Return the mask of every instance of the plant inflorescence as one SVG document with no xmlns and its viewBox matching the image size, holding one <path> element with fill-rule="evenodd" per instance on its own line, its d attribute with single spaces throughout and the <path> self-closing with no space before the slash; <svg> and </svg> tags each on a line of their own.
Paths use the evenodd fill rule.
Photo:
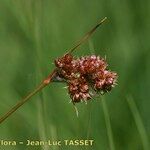
<svg viewBox="0 0 150 150">
<path fill-rule="evenodd" d="M 66 82 L 68 86 L 68 93 L 69 93 L 72 100 L 73 104 L 83 101 L 88 102 L 86 101 L 90 99 L 96 94 L 103 94 L 111 90 L 114 85 L 116 84 L 117 74 L 108 70 L 108 66 L 106 61 L 105 59 L 95 55 L 87 56 L 79 58 L 75 58 L 72 54 L 73 51 L 77 48 L 91 36 L 94 31 L 107 19 L 106 17 L 103 19 L 86 34 L 85 35 L 80 41 L 63 56 L 55 60 L 55 64 L 56 68 L 51 72 L 47 78 L 43 80 L 41 84 L 38 86 L 31 92 L 21 100 L 5 114 L 0 119 L 0 123 L 1 123 L 5 120 L 19 108 L 25 103 L 33 96 L 40 91 L 45 87 L 55 80 L 62 80 Z"/>
<path fill-rule="evenodd" d="M 72 100 L 73 103 L 81 102 L 82 101 L 86 101 L 92 98 L 92 96 L 98 93 L 104 94 L 112 89 L 116 83 L 117 75 L 115 72 L 112 72 L 108 70 L 108 65 L 105 59 L 95 55 L 87 56 L 79 58 L 75 58 L 72 54 L 67 54 L 62 57 L 55 60 L 55 64 L 57 68 L 57 72 L 55 76 L 66 82 L 68 86 L 68 91 Z"/>
</svg>

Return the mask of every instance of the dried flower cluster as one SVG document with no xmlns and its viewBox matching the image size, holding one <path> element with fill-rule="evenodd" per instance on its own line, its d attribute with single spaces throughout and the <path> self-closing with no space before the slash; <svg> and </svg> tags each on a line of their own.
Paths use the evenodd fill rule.
<svg viewBox="0 0 150 150">
<path fill-rule="evenodd" d="M 55 60 L 55 64 L 58 69 L 57 74 L 58 77 L 59 75 L 59 78 L 65 79 L 68 85 L 68 90 L 73 103 L 79 102 L 83 100 L 84 101 L 91 99 L 92 93 L 97 93 L 99 92 L 104 93 L 110 91 L 115 84 L 116 83 L 117 75 L 115 72 L 112 72 L 107 69 L 108 66 L 106 60 L 98 56 L 93 55 L 91 56 L 87 56 L 79 58 L 74 58 L 71 54 L 67 54 L 62 57 Z"/>
</svg>

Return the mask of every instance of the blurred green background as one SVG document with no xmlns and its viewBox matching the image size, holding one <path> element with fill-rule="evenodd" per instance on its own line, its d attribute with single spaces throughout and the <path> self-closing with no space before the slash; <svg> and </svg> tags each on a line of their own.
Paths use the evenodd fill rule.
<svg viewBox="0 0 150 150">
<path fill-rule="evenodd" d="M 118 85 L 113 90 L 102 98 L 97 98 L 91 101 L 86 105 L 82 103 L 77 105 L 79 112 L 79 117 L 77 118 L 69 97 L 67 94 L 67 90 L 63 88 L 65 85 L 61 83 L 53 83 L 47 87 L 41 92 L 34 97 L 7 120 L 0 125 L 0 139 L 23 141 L 29 139 L 33 140 L 62 139 L 94 139 L 94 144 L 92 147 L 76 146 L 49 147 L 45 146 L 30 147 L 22 146 L 0 146 L 0 150 L 18 150 L 33 149 L 40 150 L 42 149 L 47 150 L 51 149 L 56 150 L 114 150 L 149 150 L 150 128 L 150 67 L 150 43 L 149 39 L 150 33 L 150 1 L 146 0 L 128 0 L 124 1 L 114 0 L 93 0 L 91 1 L 81 0 L 0 0 L 0 117 L 7 111 L 26 94 L 33 89 L 50 73 L 54 67 L 53 60 L 65 53 L 67 49 L 71 48 L 74 44 L 78 40 L 101 19 L 106 16 L 108 17 L 107 22 L 99 28 L 93 36 L 75 52 L 75 56 L 89 55 L 91 52 L 104 57 L 106 55 L 110 69 L 115 71 L 119 74 Z"/>
</svg>

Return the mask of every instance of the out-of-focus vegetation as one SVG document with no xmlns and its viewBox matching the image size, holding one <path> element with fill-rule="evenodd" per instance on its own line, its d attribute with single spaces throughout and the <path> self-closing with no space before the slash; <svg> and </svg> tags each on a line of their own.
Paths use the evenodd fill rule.
<svg viewBox="0 0 150 150">
<path fill-rule="evenodd" d="M 59 83 L 53 83 L 34 97 L 7 120 L 0 125 L 0 139 L 24 141 L 28 139 L 38 140 L 57 139 L 94 139 L 94 143 L 93 147 L 80 147 L 74 146 L 56 147 L 28 147 L 24 146 L 8 147 L 0 146 L 0 149 L 30 150 L 35 149 L 50 149 L 77 150 L 81 149 L 104 150 L 149 150 L 150 128 L 150 78 L 150 43 L 149 39 L 150 33 L 150 1 L 132 0 L 121 1 L 108 0 L 110 1 L 98 0 L 87 1 L 83 0 L 59 0 L 0 0 L 0 116 L 12 107 L 18 100 L 35 87 L 54 69 L 53 60 L 63 54 L 94 25 L 101 19 L 107 15 L 108 21 L 96 31 L 90 40 L 83 45 L 74 53 L 76 56 L 87 55 L 93 52 L 104 57 L 106 55 L 110 68 L 118 73 L 118 86 L 102 98 L 97 98 L 91 101 L 86 105 L 83 103 L 77 105 L 79 112 L 79 117 L 77 118 L 72 105 L 73 104 L 69 104 L 70 99 L 67 94 L 67 90 L 63 88 L 66 85 Z"/>
</svg>

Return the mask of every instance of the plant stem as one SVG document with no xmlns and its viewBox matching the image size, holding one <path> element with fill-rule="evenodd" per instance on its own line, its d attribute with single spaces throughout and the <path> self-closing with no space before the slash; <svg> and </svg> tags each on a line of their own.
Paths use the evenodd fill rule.
<svg viewBox="0 0 150 150">
<path fill-rule="evenodd" d="M 143 122 L 142 118 L 135 102 L 132 96 L 130 95 L 128 96 L 127 97 L 127 101 L 132 114 L 136 124 L 138 130 L 141 137 L 142 142 L 143 146 L 143 150 L 148 150 L 150 149 L 148 136 L 145 128 Z"/>
<path fill-rule="evenodd" d="M 71 53 L 83 43 L 87 40 L 90 38 L 88 37 L 92 37 L 91 36 L 97 28 L 101 25 L 106 21 L 107 17 L 103 18 L 100 22 L 95 25 L 97 26 L 95 26 L 88 32 L 83 36 L 75 46 L 68 50 L 68 53 Z"/>
<path fill-rule="evenodd" d="M 115 150 L 115 146 L 113 137 L 113 133 L 112 130 L 110 117 L 107 105 L 106 101 L 103 96 L 102 98 L 101 96 L 103 109 L 105 121 L 107 132 L 109 143 L 110 150 Z"/>
<path fill-rule="evenodd" d="M 52 81 L 52 79 L 56 73 L 57 71 L 55 68 L 54 70 L 41 84 L 30 93 L 26 96 L 13 107 L 9 110 L 11 111 L 9 111 L 0 118 L 0 124 L 12 114 L 26 102 L 33 96 L 41 90 L 46 86 Z M 95 26 L 87 33 L 86 32 L 85 36 L 83 36 L 80 40 L 73 48 L 69 49 L 67 53 L 71 53 L 83 43 L 87 40 L 89 39 L 89 38 L 99 26 L 103 23 L 104 23 L 107 18 L 106 16 L 104 19 L 103 19 Z M 78 116 L 78 112 L 76 107 L 75 106 L 76 113 Z M 56 81 L 55 78 L 54 81 Z"/>
<path fill-rule="evenodd" d="M 12 114 L 25 103 L 33 96 L 40 91 L 50 83 L 52 78 L 53 78 L 56 72 L 56 68 L 44 81 L 31 92 L 21 100 L 13 107 L 5 114 L 0 118 L 0 124 L 4 121 Z"/>
</svg>

